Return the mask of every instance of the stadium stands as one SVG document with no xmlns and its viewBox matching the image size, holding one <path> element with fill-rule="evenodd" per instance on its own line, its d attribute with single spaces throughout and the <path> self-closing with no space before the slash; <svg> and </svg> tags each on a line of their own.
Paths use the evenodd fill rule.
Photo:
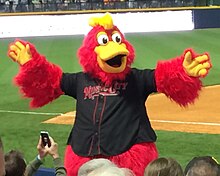
<svg viewBox="0 0 220 176">
<path fill-rule="evenodd" d="M 186 7 L 201 6 L 205 6 L 220 5 L 220 1 L 216 0 L 164 0 L 0 0 L 0 13 L 7 12 L 11 13 L 16 12 L 37 12 L 60 11 L 70 11 L 89 10 L 93 10 L 114 9 L 135 9 L 152 8 L 156 8 L 179 7 Z"/>
</svg>

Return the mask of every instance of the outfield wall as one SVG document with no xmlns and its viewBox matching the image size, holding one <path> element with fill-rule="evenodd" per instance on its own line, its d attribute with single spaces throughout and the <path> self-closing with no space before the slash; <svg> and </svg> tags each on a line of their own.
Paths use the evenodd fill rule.
<svg viewBox="0 0 220 176">
<path fill-rule="evenodd" d="M 99 16 L 104 14 L 99 13 L 91 14 L 77 14 L 55 15 L 42 15 L 8 16 L 0 16 L 0 24 L 7 24 L 5 25 L 1 25 L 0 32 L 1 38 L 12 37 L 42 36 L 73 35 L 77 35 L 86 34 L 91 28 L 88 24 L 88 19 L 93 16 Z M 185 10 L 183 11 L 171 11 L 153 12 L 115 13 L 112 14 L 114 24 L 118 26 L 120 30 L 124 33 L 149 32 L 154 31 L 171 31 L 188 30 L 192 30 L 194 27 L 192 19 L 192 10 Z"/>
<path fill-rule="evenodd" d="M 115 23 L 123 33 L 152 32 L 167 31 L 178 31 L 191 30 L 201 28 L 207 28 L 220 27 L 220 8 L 209 8 L 205 8 L 185 9 L 178 8 L 180 9 L 151 9 L 151 11 L 142 11 L 122 12 L 112 12 L 112 16 Z M 87 33 L 91 28 L 88 24 L 88 19 L 92 16 L 99 16 L 103 14 L 103 13 L 84 13 L 80 12 L 80 14 L 67 12 L 63 13 L 59 12 L 53 12 L 49 14 L 47 13 L 42 13 L 30 14 L 26 13 L 20 14 L 14 15 L 16 14 L 0 14 L 0 38 L 20 37 L 39 36 L 48 36 L 71 35 L 83 35 Z"/>
<path fill-rule="evenodd" d="M 197 9 L 193 10 L 193 17 L 194 25 L 195 29 L 210 28 L 220 28 L 220 9 L 216 8 L 218 9 L 213 8 L 215 9 Z"/>
</svg>

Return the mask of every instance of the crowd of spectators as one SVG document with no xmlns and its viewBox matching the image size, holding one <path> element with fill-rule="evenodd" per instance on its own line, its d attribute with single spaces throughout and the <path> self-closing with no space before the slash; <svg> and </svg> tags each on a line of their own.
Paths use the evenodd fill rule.
<svg viewBox="0 0 220 176">
<path fill-rule="evenodd" d="M 70 2 L 70 0 L 0 0 L 0 12 L 7 12 L 11 13 L 16 12 L 33 12 L 48 11 L 52 11 L 67 10 L 67 7 Z"/>
<path fill-rule="evenodd" d="M 125 9 L 148 8 L 153 8 L 174 7 L 178 7 L 199 6 L 203 6 L 218 5 L 216 0 L 0 0 L 0 13 L 6 12 L 10 13 L 17 12 L 36 12 L 55 11 L 78 10 L 87 10 L 108 9 Z"/>
<path fill-rule="evenodd" d="M 49 154 L 53 158 L 54 164 L 54 174 L 57 176 L 66 176 L 67 173 L 62 161 L 59 156 L 58 149 L 58 144 L 50 137 L 51 142 L 51 146 L 43 145 L 41 136 L 37 145 L 38 154 L 36 158 L 28 164 L 27 164 L 23 155 L 21 151 L 15 150 L 11 150 L 5 154 L 3 148 L 3 143 L 0 136 L 0 176 L 31 176 L 35 174 L 39 168 L 43 163 L 44 158 Z M 191 159 L 188 163 L 184 169 L 178 161 L 173 158 L 167 157 L 160 157 L 152 161 L 147 165 L 145 169 L 144 176 L 220 176 L 220 166 L 218 162 L 214 157 L 208 156 L 196 156 Z M 101 158 L 97 158 L 89 161 L 85 163 L 80 167 L 78 172 L 78 176 L 136 176 L 130 169 L 124 168 L 119 167 L 111 161 L 107 159 Z"/>
</svg>

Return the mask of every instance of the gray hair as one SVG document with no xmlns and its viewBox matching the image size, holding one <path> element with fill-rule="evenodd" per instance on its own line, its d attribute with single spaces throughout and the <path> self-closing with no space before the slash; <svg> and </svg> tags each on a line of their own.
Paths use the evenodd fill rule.
<svg viewBox="0 0 220 176">
<path fill-rule="evenodd" d="M 104 166 L 102 167 L 97 169 L 88 174 L 88 176 L 134 176 L 133 172 L 130 169 L 126 168 L 120 168 L 116 166 Z"/>
<path fill-rule="evenodd" d="M 78 176 L 86 176 L 91 172 L 94 170 L 104 166 L 111 166 L 116 165 L 110 161 L 110 160 L 102 158 L 97 158 L 99 159 L 93 159 L 85 163 L 79 168 L 78 172 Z"/>
<path fill-rule="evenodd" d="M 133 172 L 130 170 L 126 168 L 120 168 L 115 164 L 109 160 L 108 159 L 100 158 L 96 158 L 98 159 L 93 159 L 85 163 L 79 168 L 78 172 L 78 176 L 113 176 L 111 175 L 118 176 L 134 176 Z"/>
</svg>

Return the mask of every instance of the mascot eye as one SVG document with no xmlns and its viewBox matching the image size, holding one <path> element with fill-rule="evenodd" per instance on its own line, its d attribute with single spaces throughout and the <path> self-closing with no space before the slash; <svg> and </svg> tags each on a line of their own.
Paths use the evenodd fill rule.
<svg viewBox="0 0 220 176">
<path fill-rule="evenodd" d="M 118 33 L 116 33 L 112 35 L 112 40 L 115 42 L 120 44 L 122 40 L 121 35 Z"/>
<path fill-rule="evenodd" d="M 106 45 L 108 43 L 109 39 L 107 35 L 103 34 L 99 36 L 98 37 L 98 43 L 101 45 Z"/>
</svg>

